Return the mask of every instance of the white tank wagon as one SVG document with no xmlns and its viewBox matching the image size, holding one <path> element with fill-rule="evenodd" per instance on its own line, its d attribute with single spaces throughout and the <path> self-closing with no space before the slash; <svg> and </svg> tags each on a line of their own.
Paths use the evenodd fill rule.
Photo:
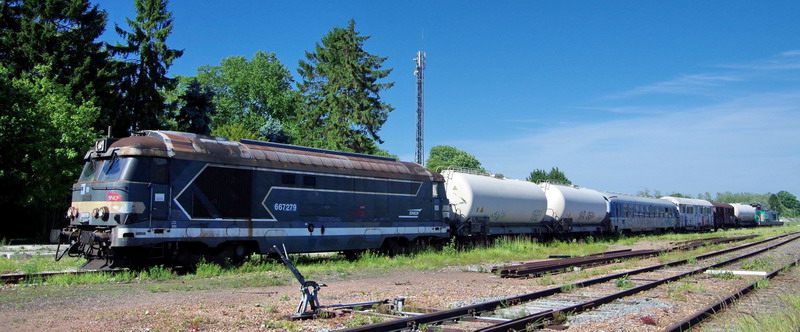
<svg viewBox="0 0 800 332">
<path fill-rule="evenodd" d="M 756 225 L 755 217 L 756 213 L 756 208 L 750 205 L 744 204 L 734 203 L 730 205 L 732 205 L 734 209 L 734 215 L 737 221 L 737 225 Z"/>
<path fill-rule="evenodd" d="M 671 202 L 678 207 L 679 213 L 678 227 L 687 230 L 702 230 L 714 228 L 714 219 L 713 215 L 714 211 L 714 207 L 712 203 L 708 201 L 699 199 L 686 198 L 667 196 L 665 196 L 660 198 Z"/>
<path fill-rule="evenodd" d="M 583 226 L 600 224 L 607 218 L 608 210 L 608 201 L 603 194 L 595 190 L 573 186 L 552 184 L 550 183 L 541 183 L 539 185 L 545 193 L 547 200 L 547 210 L 545 220 L 547 222 L 554 223 L 571 224 L 573 228 L 576 226 Z"/>
<path fill-rule="evenodd" d="M 441 173 L 445 179 L 445 189 L 454 214 L 462 220 L 475 219 L 482 219 L 487 220 L 491 223 L 540 223 L 544 216 L 547 205 L 545 194 L 536 184 L 526 181 L 507 179 L 500 179 L 485 175 L 472 174 L 450 170 L 446 170 Z"/>
</svg>

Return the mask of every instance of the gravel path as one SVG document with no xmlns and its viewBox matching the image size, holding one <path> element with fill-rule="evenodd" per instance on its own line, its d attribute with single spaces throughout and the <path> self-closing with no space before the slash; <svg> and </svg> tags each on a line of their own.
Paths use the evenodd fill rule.
<svg viewBox="0 0 800 332">
<path fill-rule="evenodd" d="M 274 277 L 288 278 L 286 274 L 265 273 L 263 285 L 234 286 L 235 280 L 214 278 L 197 281 L 175 280 L 160 282 L 74 286 L 41 285 L 37 286 L 9 285 L 0 288 L 0 321 L 4 322 L 3 330 L 55 330 L 116 331 L 204 330 L 208 331 L 253 330 L 319 331 L 336 329 L 363 323 L 376 322 L 381 319 L 338 311 L 335 318 L 306 321 L 289 321 L 283 317 L 293 312 L 299 298 L 298 284 L 293 280 L 283 286 L 268 286 Z M 432 271 L 415 271 L 393 270 L 334 276 L 320 276 L 312 279 L 330 285 L 319 292 L 322 304 L 371 301 L 407 296 L 407 309 L 434 308 L 443 309 L 530 292 L 658 263 L 657 257 L 590 268 L 557 275 L 528 279 L 503 279 L 486 272 L 486 267 L 450 267 Z M 662 329 L 674 321 L 709 303 L 734 286 L 719 282 L 718 278 L 703 275 L 644 292 L 584 314 L 568 317 L 569 331 L 652 331 Z M 575 289 L 558 300 L 577 301 L 589 295 L 589 290 Z M 793 283 L 798 288 L 781 288 L 783 284 L 774 281 L 768 289 L 796 292 L 800 285 L 794 279 L 786 281 L 786 285 Z M 630 280 L 638 284 L 654 276 L 638 276 Z M 613 287 L 594 289 L 590 292 L 613 292 Z M 794 244 L 788 251 L 800 254 L 800 244 Z M 509 307 L 508 316 L 520 314 Z M 676 267 L 671 270 L 676 273 L 685 269 Z M 741 278 L 737 282 L 746 283 L 749 279 Z M 650 317 L 652 323 L 642 317 Z"/>
</svg>

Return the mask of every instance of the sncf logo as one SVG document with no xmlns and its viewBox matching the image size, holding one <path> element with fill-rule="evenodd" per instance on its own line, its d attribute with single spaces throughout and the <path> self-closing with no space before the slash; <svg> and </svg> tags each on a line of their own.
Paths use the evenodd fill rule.
<svg viewBox="0 0 800 332">
<path fill-rule="evenodd" d="M 107 201 L 121 201 L 122 199 L 122 195 L 118 193 L 108 192 L 107 195 Z"/>
</svg>

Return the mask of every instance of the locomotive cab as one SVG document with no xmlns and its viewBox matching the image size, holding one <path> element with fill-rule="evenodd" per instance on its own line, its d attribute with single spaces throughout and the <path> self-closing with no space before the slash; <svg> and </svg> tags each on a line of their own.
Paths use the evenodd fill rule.
<svg viewBox="0 0 800 332">
<path fill-rule="evenodd" d="M 66 216 L 69 226 L 60 230 L 52 230 L 51 241 L 55 243 L 66 244 L 68 248 L 62 248 L 63 252 L 58 252 L 56 258 L 60 259 L 65 253 L 74 257 L 83 256 L 91 260 L 97 258 L 111 259 L 113 230 L 118 226 L 157 219 L 166 220 L 168 213 L 169 189 L 168 181 L 169 173 L 169 158 L 143 155 L 140 149 L 133 151 L 130 144 L 119 140 L 106 138 L 98 140 L 93 149 L 87 152 L 83 169 L 77 182 L 72 187 L 72 201 L 66 212 Z"/>
</svg>

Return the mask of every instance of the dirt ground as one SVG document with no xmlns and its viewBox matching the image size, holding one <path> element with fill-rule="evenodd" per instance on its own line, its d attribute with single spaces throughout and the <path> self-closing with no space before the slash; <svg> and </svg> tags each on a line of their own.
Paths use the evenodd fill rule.
<svg viewBox="0 0 800 332">
<path fill-rule="evenodd" d="M 294 312 L 300 297 L 299 284 L 293 280 L 281 286 L 236 287 L 223 278 L 218 282 L 211 280 L 174 280 L 159 282 L 73 286 L 41 285 L 7 285 L 0 288 L 0 320 L 4 325 L 0 330 L 17 331 L 37 331 L 81 329 L 87 331 L 147 331 L 202 330 L 210 331 L 257 330 L 318 331 L 331 330 L 378 321 L 383 318 L 334 311 L 337 317 L 293 322 L 284 317 Z M 322 305 L 383 300 L 405 297 L 408 312 L 425 308 L 442 309 L 531 292 L 559 285 L 578 272 L 573 272 L 552 276 L 550 281 L 545 283 L 540 278 L 524 279 L 503 279 L 486 272 L 487 267 L 459 266 L 430 271 L 415 271 L 398 269 L 339 276 L 323 276 L 312 279 L 328 285 L 319 292 Z M 642 259 L 637 265 L 621 263 L 609 267 L 614 274 L 622 269 L 657 264 L 657 258 Z M 634 249 L 669 247 L 669 242 L 638 243 Z M 264 275 L 266 285 L 272 276 Z"/>
</svg>

